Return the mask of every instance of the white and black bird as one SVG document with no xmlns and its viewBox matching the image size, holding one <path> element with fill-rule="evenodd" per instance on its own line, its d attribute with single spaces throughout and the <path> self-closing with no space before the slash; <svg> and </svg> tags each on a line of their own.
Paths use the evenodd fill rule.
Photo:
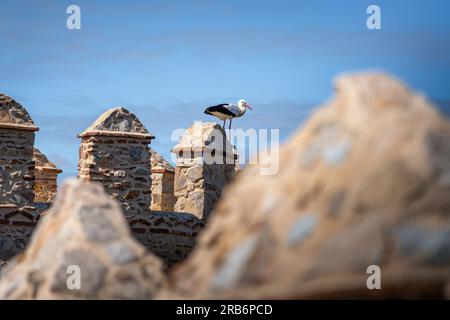
<svg viewBox="0 0 450 320">
<path fill-rule="evenodd" d="M 238 101 L 237 105 L 231 104 L 221 104 L 209 107 L 203 113 L 214 116 L 223 121 L 223 129 L 225 129 L 226 120 L 230 120 L 229 125 L 229 129 L 231 129 L 232 119 L 240 117 L 244 115 L 247 109 L 253 110 L 252 107 L 244 100 L 242 99 Z"/>
</svg>

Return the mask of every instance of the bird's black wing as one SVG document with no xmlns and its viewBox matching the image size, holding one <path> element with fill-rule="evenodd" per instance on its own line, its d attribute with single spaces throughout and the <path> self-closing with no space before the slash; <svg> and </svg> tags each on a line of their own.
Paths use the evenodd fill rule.
<svg viewBox="0 0 450 320">
<path fill-rule="evenodd" d="M 227 106 L 229 106 L 229 104 L 220 104 L 218 105 L 209 107 L 203 112 L 206 114 L 214 115 L 213 114 L 213 112 L 216 112 L 224 114 L 231 116 L 235 116 L 235 114 L 228 109 Z"/>
</svg>

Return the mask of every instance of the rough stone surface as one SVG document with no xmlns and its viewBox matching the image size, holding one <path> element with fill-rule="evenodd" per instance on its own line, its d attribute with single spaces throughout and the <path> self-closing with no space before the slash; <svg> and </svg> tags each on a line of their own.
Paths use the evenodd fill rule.
<svg viewBox="0 0 450 320">
<path fill-rule="evenodd" d="M 336 82 L 337 94 L 329 105 L 319 109 L 280 150 L 280 170 L 275 176 L 261 176 L 257 167 L 248 167 L 243 170 L 218 204 L 196 248 L 189 258 L 172 272 L 170 282 L 177 297 L 201 298 L 439 298 L 445 297 L 445 288 L 450 282 L 450 190 L 448 180 L 450 169 L 450 122 L 429 105 L 425 98 L 412 92 L 400 82 L 386 75 L 374 73 L 344 76 Z M 381 290 L 368 290 L 366 283 L 368 278 L 367 269 L 371 264 L 381 267 Z"/>
<path fill-rule="evenodd" d="M 306 215 L 299 218 L 288 231 L 288 237 L 287 241 L 289 246 L 294 246 L 298 245 L 310 235 L 312 234 L 317 224 L 317 220 L 316 216 L 312 215 Z"/>
<path fill-rule="evenodd" d="M 193 215 L 188 213 L 151 211 L 131 215 L 127 218 L 134 237 L 150 251 L 162 259 L 168 268 L 184 260 L 190 253 L 195 246 L 197 236 L 204 226 L 204 222 L 200 219 Z"/>
<path fill-rule="evenodd" d="M 0 93 L 0 127 L 5 128 L 10 128 L 26 130 L 34 131 L 38 130 L 30 116 L 24 107 L 10 97 Z"/>
<path fill-rule="evenodd" d="M 63 172 L 62 170 L 56 167 L 56 166 L 53 162 L 49 161 L 47 157 L 38 149 L 34 147 L 33 159 L 35 163 L 35 182 L 34 186 L 35 202 L 52 202 L 56 195 L 57 189 L 57 175 Z"/>
<path fill-rule="evenodd" d="M 35 133 L 38 129 L 26 110 L 19 103 L 0 93 L 0 263 L 4 263 L 19 252 L 23 251 L 39 218 L 40 213 L 48 208 L 47 204 L 35 203 L 35 170 L 34 147 Z"/>
<path fill-rule="evenodd" d="M 160 211 L 173 211 L 176 200 L 174 193 L 174 182 L 175 170 L 159 153 L 153 150 L 150 150 L 151 156 L 150 158 L 151 162 L 151 179 L 152 183 L 151 190 L 151 210 Z"/>
<path fill-rule="evenodd" d="M 34 201 L 35 164 L 33 158 L 33 148 L 35 136 L 33 131 L 17 129 L 4 128 L 0 127 L 0 204 L 14 204 L 18 206 L 23 206 L 28 205 Z"/>
<path fill-rule="evenodd" d="M 158 258 L 149 253 L 133 239 L 129 229 L 117 202 L 108 198 L 100 185 L 83 183 L 73 180 L 65 183 L 52 208 L 44 214 L 26 251 L 10 263 L 3 272 L 0 283 L 0 299 L 119 299 L 123 298 L 150 299 L 165 283 L 161 272 L 162 264 Z M 74 271 L 70 271 L 74 266 L 79 268 L 81 283 L 80 289 L 67 286 Z M 92 237 L 92 232 L 95 228 L 101 236 Z"/>
<path fill-rule="evenodd" d="M 428 264 L 443 265 L 450 265 L 450 228 L 422 228 L 412 225 L 410 226 L 401 226 L 395 231 L 394 236 L 401 252 L 406 256 L 417 258 Z"/>
<path fill-rule="evenodd" d="M 163 169 L 169 171 L 174 171 L 174 167 L 165 159 L 163 158 L 161 154 L 160 154 L 154 150 L 151 150 L 151 155 L 150 159 L 151 163 L 151 168 L 159 169 Z"/>
<path fill-rule="evenodd" d="M 123 107 L 118 107 L 116 108 L 111 108 L 104 113 L 89 127 L 82 133 L 81 132 L 80 137 L 83 137 L 91 135 L 107 135 L 120 136 L 125 135 L 146 138 L 151 138 L 153 137 L 135 115 Z"/>
<path fill-rule="evenodd" d="M 202 219 L 206 220 L 220 197 L 225 186 L 232 181 L 236 173 L 236 158 L 234 148 L 229 142 L 223 129 L 217 123 L 196 123 L 180 137 L 179 143 L 171 150 L 177 155 L 177 160 L 175 172 L 174 193 L 177 200 L 174 207 L 175 211 L 180 212 L 188 212 L 193 214 Z"/>
<path fill-rule="evenodd" d="M 15 255 L 23 251 L 28 243 L 33 231 L 37 224 L 41 213 L 48 209 L 49 204 L 43 203 L 36 203 L 32 206 L 18 207 L 14 205 L 0 205 L 0 263 L 7 261 Z"/>
<path fill-rule="evenodd" d="M 81 181 L 88 182 L 98 182 L 102 184 L 107 192 L 111 197 L 120 201 L 122 209 L 125 214 L 137 213 L 148 209 L 151 204 L 151 180 L 150 153 L 148 145 L 152 141 L 145 128 L 133 114 L 122 108 L 117 108 L 109 110 L 99 117 L 90 128 L 86 129 L 80 136 L 82 140 L 80 147 L 78 167 L 78 176 Z"/>
</svg>

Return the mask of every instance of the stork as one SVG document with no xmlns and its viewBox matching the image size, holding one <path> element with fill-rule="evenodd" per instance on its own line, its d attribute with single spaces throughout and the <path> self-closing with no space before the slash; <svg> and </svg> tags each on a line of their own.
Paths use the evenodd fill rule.
<svg viewBox="0 0 450 320">
<path fill-rule="evenodd" d="M 231 129 L 232 119 L 240 117 L 244 115 L 247 109 L 253 110 L 251 106 L 247 104 L 245 100 L 242 99 L 238 101 L 237 105 L 231 104 L 221 104 L 209 107 L 203 113 L 214 116 L 219 119 L 223 121 L 223 129 L 225 129 L 226 120 L 230 120 L 229 125 L 229 129 Z"/>
</svg>

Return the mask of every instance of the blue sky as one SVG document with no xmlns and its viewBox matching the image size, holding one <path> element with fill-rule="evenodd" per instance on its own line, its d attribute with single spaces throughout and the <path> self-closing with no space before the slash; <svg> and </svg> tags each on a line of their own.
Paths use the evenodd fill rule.
<svg viewBox="0 0 450 320">
<path fill-rule="evenodd" d="M 446 0 L 371 0 L 347 0 L 335 1 L 313 0 L 279 1 L 228 0 L 136 1 L 92 0 L 86 1 L 42 0 L 38 1 L 2 0 L 0 26 L 0 91 L 11 96 L 25 106 L 41 130 L 37 133 L 36 144 L 47 156 L 65 171 L 64 176 L 76 175 L 79 141 L 76 136 L 109 107 L 124 106 L 133 111 L 156 137 L 152 147 L 167 157 L 174 142 L 169 139 L 173 129 L 189 127 L 196 120 L 214 120 L 203 114 L 204 106 L 245 98 L 256 110 L 235 122 L 234 127 L 251 128 L 279 128 L 282 139 L 286 139 L 301 123 L 316 106 L 329 99 L 332 94 L 332 79 L 341 73 L 365 70 L 382 70 L 392 73 L 432 99 L 443 109 L 450 110 L 450 2 Z M 372 32 L 366 28 L 366 9 L 370 3 L 380 5 L 382 12 L 382 30 Z M 74 3 L 81 7 L 82 30 L 66 29 L 66 7 Z"/>
</svg>

